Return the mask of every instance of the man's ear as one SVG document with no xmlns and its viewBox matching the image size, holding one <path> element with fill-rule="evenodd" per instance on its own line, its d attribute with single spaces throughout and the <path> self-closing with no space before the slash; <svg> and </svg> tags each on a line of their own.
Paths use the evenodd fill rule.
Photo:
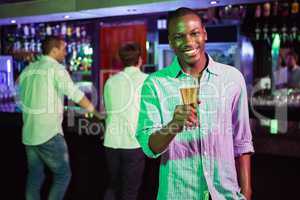
<svg viewBox="0 0 300 200">
<path fill-rule="evenodd" d="M 173 50 L 173 45 L 170 35 L 168 35 L 168 39 L 169 45 Z"/>
<path fill-rule="evenodd" d="M 205 26 L 203 26 L 204 36 L 206 38 L 204 38 L 206 42 L 208 38 Z"/>
<path fill-rule="evenodd" d="M 138 66 L 141 67 L 143 63 L 143 60 L 141 56 L 139 56 L 138 62 Z"/>
<path fill-rule="evenodd" d="M 51 51 L 50 52 L 50 53 L 55 55 L 58 49 L 57 47 L 53 47 Z"/>
</svg>

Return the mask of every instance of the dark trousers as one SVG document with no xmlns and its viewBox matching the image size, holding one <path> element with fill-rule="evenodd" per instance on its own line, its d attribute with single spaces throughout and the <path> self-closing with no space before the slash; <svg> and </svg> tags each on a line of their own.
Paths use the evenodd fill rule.
<svg viewBox="0 0 300 200">
<path fill-rule="evenodd" d="M 114 149 L 105 147 L 105 152 L 109 177 L 109 184 L 104 197 L 104 200 L 136 200 L 138 197 L 139 188 L 142 182 L 143 175 L 145 164 L 145 158 L 144 154 L 140 148 L 136 149 Z"/>
</svg>

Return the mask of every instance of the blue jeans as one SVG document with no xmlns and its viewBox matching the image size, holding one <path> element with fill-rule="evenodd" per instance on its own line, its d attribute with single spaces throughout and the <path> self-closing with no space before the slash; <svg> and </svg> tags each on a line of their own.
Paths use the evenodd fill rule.
<svg viewBox="0 0 300 200">
<path fill-rule="evenodd" d="M 25 145 L 27 157 L 28 173 L 26 187 L 26 200 L 40 200 L 40 191 L 45 178 L 44 169 L 45 166 L 48 167 L 53 174 L 53 181 L 49 193 L 48 200 L 62 200 L 69 184 L 71 176 L 71 172 L 70 168 L 68 151 L 66 143 L 64 137 L 59 133 L 48 141 L 40 145 L 33 146 Z"/>
</svg>

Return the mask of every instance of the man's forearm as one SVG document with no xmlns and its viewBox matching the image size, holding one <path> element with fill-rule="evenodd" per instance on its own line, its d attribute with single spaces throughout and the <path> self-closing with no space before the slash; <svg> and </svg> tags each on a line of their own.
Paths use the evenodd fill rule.
<svg viewBox="0 0 300 200">
<path fill-rule="evenodd" d="M 94 110 L 95 110 L 93 105 L 85 95 L 78 103 L 81 107 L 85 109 L 89 112 L 94 112 Z"/>
<path fill-rule="evenodd" d="M 243 194 L 247 199 L 247 200 L 251 200 L 252 193 L 251 180 L 251 155 L 249 154 L 244 154 L 236 158 L 236 164 L 239 182 L 240 183 L 241 191 Z"/>
<path fill-rule="evenodd" d="M 168 146 L 173 139 L 180 130 L 171 123 L 168 124 L 168 125 L 157 131 L 152 134 L 149 139 L 149 146 L 152 151 L 156 154 L 163 152 Z"/>
<path fill-rule="evenodd" d="M 83 108 L 87 110 L 89 112 L 94 114 L 94 116 L 95 116 L 99 119 L 104 119 L 104 116 L 99 113 L 94 107 L 92 103 L 88 100 L 88 98 L 84 96 L 80 101 L 78 104 Z"/>
</svg>

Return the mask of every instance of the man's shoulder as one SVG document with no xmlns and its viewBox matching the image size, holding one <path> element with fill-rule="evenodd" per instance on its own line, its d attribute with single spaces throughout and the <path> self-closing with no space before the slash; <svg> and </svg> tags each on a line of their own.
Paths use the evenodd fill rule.
<svg viewBox="0 0 300 200">
<path fill-rule="evenodd" d="M 242 72 L 241 74 L 240 70 L 233 66 L 217 62 L 215 62 L 215 67 L 217 67 L 220 72 L 221 75 L 227 76 L 231 76 L 233 78 L 239 78 L 243 77 Z"/>
<path fill-rule="evenodd" d="M 141 78 L 145 79 L 150 75 L 148 74 L 147 74 L 141 71 L 137 71 L 136 75 Z"/>
<path fill-rule="evenodd" d="M 113 81 L 126 79 L 131 78 L 131 76 L 135 77 L 138 76 L 138 77 L 146 79 L 149 75 L 141 71 L 140 71 L 133 73 L 129 74 L 124 72 L 125 71 L 120 71 L 110 76 L 107 80 L 108 81 Z"/>
<path fill-rule="evenodd" d="M 105 85 L 117 84 L 118 85 L 126 80 L 128 80 L 130 77 L 125 73 L 123 72 L 125 71 L 120 71 L 116 73 L 109 76 L 110 77 L 106 80 Z"/>
<path fill-rule="evenodd" d="M 154 79 L 158 78 L 162 78 L 165 77 L 163 78 L 169 77 L 172 69 L 172 66 L 168 66 L 164 68 L 150 74 L 148 78 Z"/>
<path fill-rule="evenodd" d="M 27 65 L 23 70 L 20 75 L 20 76 L 24 76 L 24 74 L 31 73 L 32 73 L 32 70 L 35 70 L 39 65 L 39 61 L 34 61 L 36 62 L 32 62 Z"/>
<path fill-rule="evenodd" d="M 300 66 L 297 66 L 295 70 L 296 73 L 300 73 Z"/>
</svg>

